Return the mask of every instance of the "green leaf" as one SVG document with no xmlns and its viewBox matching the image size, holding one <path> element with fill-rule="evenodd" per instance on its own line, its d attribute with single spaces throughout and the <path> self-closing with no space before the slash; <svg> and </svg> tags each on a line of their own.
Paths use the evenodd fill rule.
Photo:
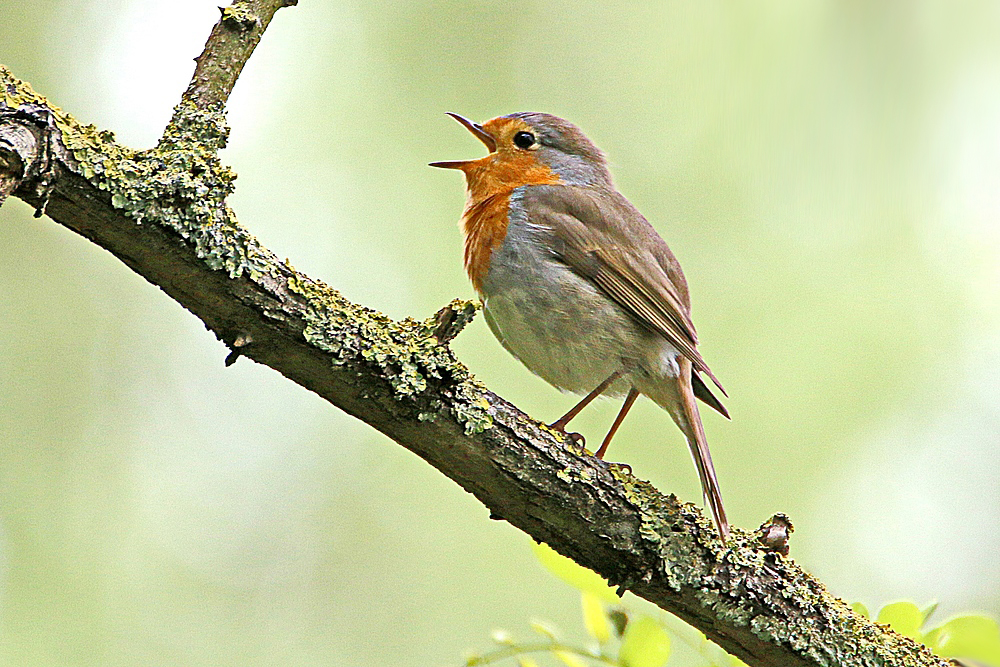
<svg viewBox="0 0 1000 667">
<path fill-rule="evenodd" d="M 920 641 L 935 653 L 940 655 L 939 646 L 943 637 L 942 632 L 942 628 L 938 627 L 924 633 Z"/>
<path fill-rule="evenodd" d="M 900 601 L 884 606 L 880 611 L 876 620 L 878 623 L 887 624 L 896 632 L 912 639 L 919 641 L 921 637 L 920 628 L 923 623 L 924 616 L 920 609 L 913 603 L 908 601 Z"/>
<path fill-rule="evenodd" d="M 610 625 L 602 603 L 599 597 L 586 591 L 581 591 L 581 601 L 584 624 L 589 635 L 594 638 L 600 643 L 606 642 L 610 639 L 611 633 Z"/>
<path fill-rule="evenodd" d="M 850 605 L 853 610 L 860 615 L 866 618 L 870 618 L 870 614 L 868 608 L 863 603 L 859 602 L 855 602 Z"/>
<path fill-rule="evenodd" d="M 956 657 L 965 658 L 992 665 L 1000 665 L 1000 629 L 993 619 L 979 615 L 968 615 L 952 619 L 939 628 L 940 634 L 937 650 L 938 654 L 944 657 Z"/>
<path fill-rule="evenodd" d="M 530 658 L 525 657 L 518 659 L 518 667 L 539 667 L 538 663 L 534 660 Z"/>
<path fill-rule="evenodd" d="M 709 640 L 704 639 L 699 653 L 708 663 L 711 667 L 732 667 L 741 663 L 735 662 L 737 659 L 729 654 L 723 649 Z"/>
<path fill-rule="evenodd" d="M 628 614 L 626 610 L 622 608 L 616 608 L 609 611 L 607 614 L 608 619 L 614 628 L 616 636 L 620 639 L 623 635 L 628 624 L 629 620 Z"/>
<path fill-rule="evenodd" d="M 540 563 L 547 569 L 561 579 L 580 590 L 594 594 L 601 600 L 610 604 L 615 604 L 619 603 L 619 598 L 615 592 L 600 575 L 555 552 L 551 547 L 541 543 L 533 543 L 533 550 Z"/>
<path fill-rule="evenodd" d="M 547 638 L 552 641 L 557 641 L 557 629 L 547 622 L 536 619 L 531 620 L 529 625 L 534 632 Z"/>
<path fill-rule="evenodd" d="M 568 667 L 589 667 L 583 659 L 575 654 L 561 650 L 556 650 L 552 652 L 560 661 Z"/>
<path fill-rule="evenodd" d="M 619 662 L 625 667 L 662 667 L 670 656 L 670 642 L 669 637 L 662 625 L 652 618 L 648 617 L 642 617 L 628 624 L 619 653 Z"/>
<path fill-rule="evenodd" d="M 924 624 L 928 621 L 930 617 L 936 610 L 938 606 L 938 602 L 935 601 L 930 603 L 920 611 L 923 617 Z"/>
</svg>

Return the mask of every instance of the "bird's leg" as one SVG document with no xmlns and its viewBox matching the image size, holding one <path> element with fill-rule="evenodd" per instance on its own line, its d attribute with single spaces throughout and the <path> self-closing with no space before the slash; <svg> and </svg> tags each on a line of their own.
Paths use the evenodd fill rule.
<svg viewBox="0 0 1000 667">
<path fill-rule="evenodd" d="M 616 380 L 622 375 L 623 371 L 619 370 L 614 373 L 599 385 L 563 416 L 555 422 L 549 425 L 549 428 L 565 433 L 565 429 L 569 422 L 587 406 L 591 402 L 602 393 Z"/>
<path fill-rule="evenodd" d="M 606 436 L 601 446 L 595 454 L 596 458 L 602 459 L 614 435 L 624 420 L 625 417 L 639 395 L 639 391 L 633 387 L 629 392 L 620 411 Z"/>
</svg>

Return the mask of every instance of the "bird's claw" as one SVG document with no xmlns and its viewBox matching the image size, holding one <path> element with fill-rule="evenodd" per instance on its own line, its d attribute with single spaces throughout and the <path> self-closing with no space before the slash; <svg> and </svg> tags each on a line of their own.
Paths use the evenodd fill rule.
<svg viewBox="0 0 1000 667">
<path fill-rule="evenodd" d="M 579 433 L 566 431 L 564 425 L 557 422 L 548 425 L 548 428 L 561 434 L 568 439 L 575 445 L 585 448 L 586 441 L 584 436 Z"/>
<path fill-rule="evenodd" d="M 610 465 L 618 467 L 625 470 L 627 474 L 632 475 L 633 473 L 631 466 L 627 464 L 623 463 L 610 463 Z"/>
<path fill-rule="evenodd" d="M 559 420 L 547 425 L 549 429 L 556 431 L 569 439 L 574 444 L 583 447 L 585 447 L 586 440 L 582 434 L 575 432 L 566 431 L 565 423 L 559 423 L 563 420 Z"/>
</svg>

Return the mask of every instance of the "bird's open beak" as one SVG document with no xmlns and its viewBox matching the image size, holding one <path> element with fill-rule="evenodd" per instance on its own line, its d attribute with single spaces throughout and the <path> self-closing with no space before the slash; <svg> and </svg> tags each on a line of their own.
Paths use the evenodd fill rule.
<svg viewBox="0 0 1000 667">
<path fill-rule="evenodd" d="M 470 120 L 456 113 L 448 112 L 446 113 L 453 118 L 467 129 L 482 142 L 483 142 L 491 153 L 495 151 L 497 147 L 496 142 L 492 135 L 485 131 L 481 125 Z M 460 169 L 474 160 L 462 160 L 460 161 L 442 161 L 429 163 L 429 166 L 443 168 Z"/>
</svg>

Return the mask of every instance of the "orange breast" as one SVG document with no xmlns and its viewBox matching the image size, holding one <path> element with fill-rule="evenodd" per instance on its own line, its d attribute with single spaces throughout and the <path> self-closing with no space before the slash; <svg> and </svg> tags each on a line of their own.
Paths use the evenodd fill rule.
<svg viewBox="0 0 1000 667">
<path fill-rule="evenodd" d="M 556 184 L 560 182 L 559 176 L 547 166 L 538 161 L 532 153 L 522 151 L 517 154 L 492 154 L 480 160 L 471 161 L 465 169 L 469 198 L 460 224 L 465 238 L 464 262 L 466 270 L 475 289 L 481 293 L 489 268 L 492 252 L 503 242 L 507 232 L 510 196 L 514 189 L 526 185 Z"/>
<path fill-rule="evenodd" d="M 506 235 L 509 211 L 510 191 L 492 195 L 478 201 L 470 201 L 466 208 L 461 221 L 461 226 L 465 241 L 464 262 L 467 273 L 477 292 L 482 293 L 482 288 L 489 270 L 490 259 L 493 250 L 501 244 Z"/>
</svg>

